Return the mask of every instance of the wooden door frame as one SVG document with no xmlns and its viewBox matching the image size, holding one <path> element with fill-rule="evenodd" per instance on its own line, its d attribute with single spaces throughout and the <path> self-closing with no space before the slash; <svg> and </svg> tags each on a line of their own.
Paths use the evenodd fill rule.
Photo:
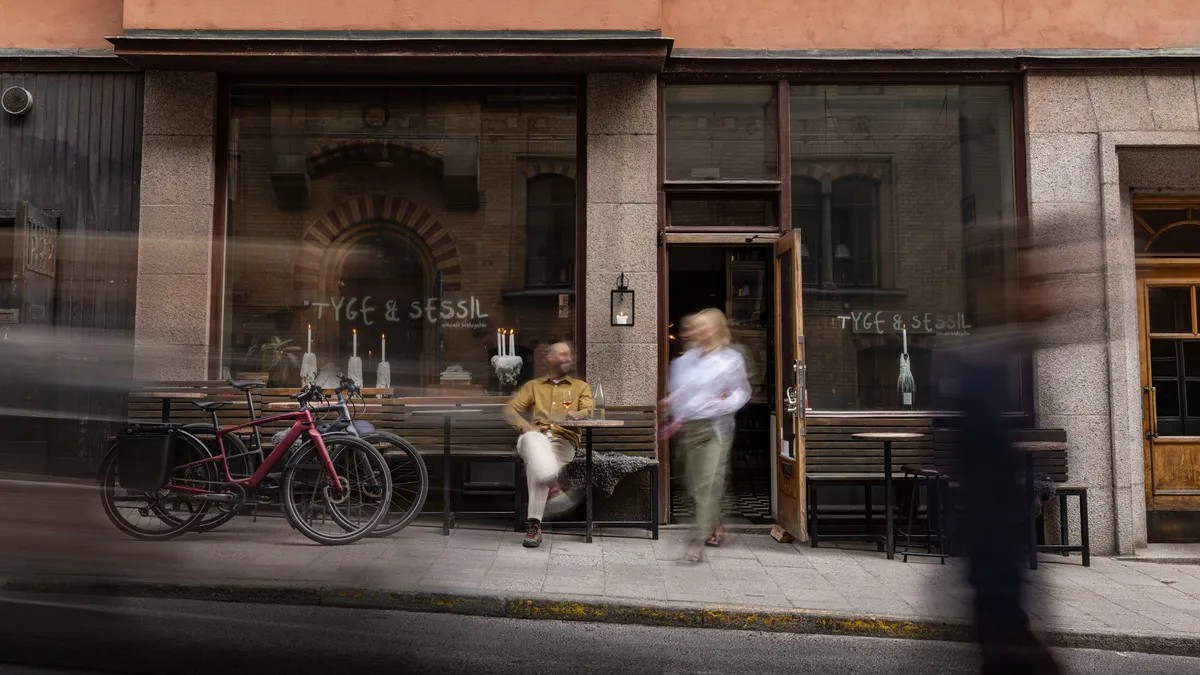
<svg viewBox="0 0 1200 675">
<path fill-rule="evenodd" d="M 1137 259 L 1135 267 L 1137 302 L 1138 349 L 1139 357 L 1139 385 L 1143 390 L 1142 404 L 1143 408 L 1142 433 L 1145 507 L 1148 512 L 1168 509 L 1156 508 L 1155 502 L 1152 448 L 1155 416 L 1145 389 L 1153 384 L 1149 348 L 1149 314 L 1148 299 L 1145 289 L 1150 285 L 1179 285 L 1200 286 L 1200 258 L 1145 258 Z M 1200 320 L 1195 304 L 1199 298 L 1193 297 L 1193 321 Z M 1200 330 L 1200 326 L 1193 325 L 1193 333 Z"/>
</svg>

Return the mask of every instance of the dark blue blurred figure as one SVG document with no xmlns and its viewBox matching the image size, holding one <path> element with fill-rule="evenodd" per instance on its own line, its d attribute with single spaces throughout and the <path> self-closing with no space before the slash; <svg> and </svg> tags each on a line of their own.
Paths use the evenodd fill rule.
<svg viewBox="0 0 1200 675">
<path fill-rule="evenodd" d="M 969 554 L 968 581 L 974 591 L 974 620 L 983 663 L 981 673 L 1014 673 L 1036 675 L 1061 672 L 1049 652 L 1034 636 L 1022 600 L 1023 571 L 1026 561 L 1029 505 L 1023 479 L 1023 459 L 1012 443 L 1014 417 L 1002 414 L 1013 408 L 1013 392 L 1018 390 L 1020 368 L 1013 367 L 1034 352 L 1037 328 L 1052 315 L 1040 279 L 1029 276 L 1032 260 L 1027 250 L 1024 261 L 1025 282 L 1015 289 L 1011 284 L 980 282 L 980 300 L 1019 311 L 1021 321 L 977 331 L 961 346 L 949 352 L 946 365 L 955 390 L 954 400 L 960 413 L 958 467 L 961 488 L 958 492 L 962 509 L 953 533 Z"/>
</svg>

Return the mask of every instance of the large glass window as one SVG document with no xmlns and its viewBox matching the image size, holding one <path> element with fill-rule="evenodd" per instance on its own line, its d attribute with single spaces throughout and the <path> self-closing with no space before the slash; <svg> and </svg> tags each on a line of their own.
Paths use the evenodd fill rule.
<svg viewBox="0 0 1200 675">
<path fill-rule="evenodd" d="M 322 379 L 353 370 L 352 359 L 360 359 L 365 386 L 376 386 L 385 352 L 392 387 L 401 395 L 476 395 L 504 391 L 490 361 L 501 350 L 523 359 L 517 383 L 532 376 L 540 347 L 575 337 L 576 94 L 574 87 L 297 87 L 235 86 L 231 104 L 223 350 L 223 364 L 229 373 L 264 374 L 281 387 L 299 385 L 302 356 L 311 345 Z"/>
<path fill-rule="evenodd" d="M 666 180 L 671 181 L 767 181 L 779 179 L 778 116 L 779 116 L 775 84 L 758 85 L 672 85 L 665 89 L 666 121 Z"/>
<path fill-rule="evenodd" d="M 862 87 L 795 85 L 791 86 L 792 224 L 802 232 L 805 293 L 803 310 L 807 346 L 809 401 L 815 410 L 895 410 L 903 407 L 897 384 L 905 348 L 916 384 L 914 408 L 942 408 L 953 385 L 939 375 L 938 353 L 963 336 L 1010 318 L 1006 307 L 978 306 L 970 282 L 988 274 L 1001 281 L 1013 279 L 1016 234 L 1014 212 L 1011 97 L 1009 86 L 882 86 Z M 1016 391 L 1010 408 L 1020 409 Z"/>
</svg>

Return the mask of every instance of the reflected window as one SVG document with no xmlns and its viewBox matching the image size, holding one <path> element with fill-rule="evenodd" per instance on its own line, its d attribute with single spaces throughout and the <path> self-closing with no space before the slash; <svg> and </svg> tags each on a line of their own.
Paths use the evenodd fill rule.
<svg viewBox="0 0 1200 675">
<path fill-rule="evenodd" d="M 818 284 L 820 279 L 821 260 L 823 256 L 823 243 L 821 235 L 821 229 L 823 202 L 823 195 L 820 181 L 806 176 L 796 176 L 792 182 L 792 226 L 800 231 L 802 247 L 801 253 L 803 284 L 810 286 Z"/>
<path fill-rule="evenodd" d="M 778 180 L 779 176 L 778 161 L 778 105 L 775 84 L 759 85 L 668 85 L 665 90 L 666 127 L 665 140 L 666 180 L 672 181 Z"/>
<path fill-rule="evenodd" d="M 879 190 L 877 181 L 868 177 L 850 176 L 834 180 L 831 191 L 832 251 L 835 283 L 840 286 L 872 287 L 877 283 L 877 248 L 876 243 L 879 224 Z"/>
<path fill-rule="evenodd" d="M 526 239 L 526 286 L 533 288 L 540 287 L 559 287 L 566 288 L 572 286 L 575 239 L 575 183 L 570 177 L 557 174 L 541 174 L 527 180 Z"/>
</svg>

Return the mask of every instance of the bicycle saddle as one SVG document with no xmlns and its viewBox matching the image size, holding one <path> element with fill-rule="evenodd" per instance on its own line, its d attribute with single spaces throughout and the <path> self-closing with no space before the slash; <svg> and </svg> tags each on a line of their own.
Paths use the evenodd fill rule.
<svg viewBox="0 0 1200 675">
<path fill-rule="evenodd" d="M 259 388 L 267 386 L 264 382 L 248 380 L 237 380 L 229 379 L 228 383 L 233 387 L 244 392 Z"/>
<path fill-rule="evenodd" d="M 210 412 L 221 408 L 228 405 L 229 401 L 193 401 L 193 405 L 194 405 L 202 410 Z"/>
</svg>

